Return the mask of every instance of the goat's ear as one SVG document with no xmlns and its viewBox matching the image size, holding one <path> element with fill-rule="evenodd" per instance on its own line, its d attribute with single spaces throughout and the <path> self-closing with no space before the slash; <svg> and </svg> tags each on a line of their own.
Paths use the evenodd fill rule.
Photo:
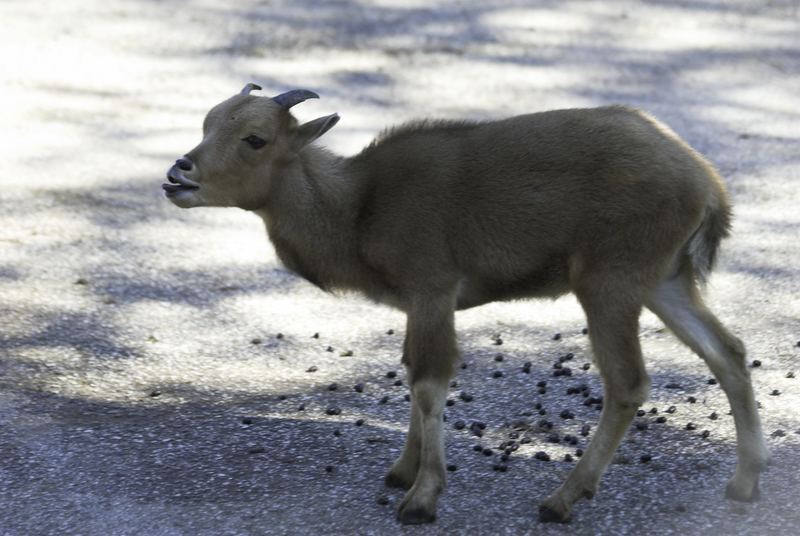
<svg viewBox="0 0 800 536">
<path fill-rule="evenodd" d="M 339 121 L 340 117 L 334 113 L 332 115 L 321 117 L 303 124 L 297 128 L 294 143 L 295 149 L 298 150 L 312 142 L 321 136 L 331 128 Z"/>
</svg>

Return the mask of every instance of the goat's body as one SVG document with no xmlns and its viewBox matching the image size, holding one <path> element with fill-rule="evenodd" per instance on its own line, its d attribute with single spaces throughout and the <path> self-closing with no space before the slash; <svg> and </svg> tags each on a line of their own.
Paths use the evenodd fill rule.
<svg viewBox="0 0 800 536">
<path fill-rule="evenodd" d="M 429 122 L 411 124 L 387 133 L 356 157 L 331 162 L 351 193 L 346 215 L 327 203 L 314 204 L 314 213 L 285 214 L 307 225 L 310 219 L 319 220 L 322 227 L 335 226 L 340 255 L 332 255 L 327 246 L 293 247 L 271 232 L 279 254 L 289 266 L 322 287 L 359 290 L 377 300 L 403 309 L 422 282 L 431 287 L 458 285 L 457 308 L 462 309 L 493 301 L 559 295 L 571 291 L 584 271 L 621 269 L 633 273 L 652 272 L 654 284 L 677 256 L 708 211 L 727 222 L 729 209 L 720 181 L 713 168 L 668 130 L 640 112 L 621 107 L 586 110 L 566 110 L 540 113 L 487 123 Z M 305 178 L 320 183 L 330 179 L 321 176 Z M 276 198 L 275 205 L 297 206 Z M 319 187 L 307 189 L 320 195 Z M 340 254 L 349 248 L 356 254 Z M 330 261 L 337 258 L 345 267 Z"/>
<path fill-rule="evenodd" d="M 323 289 L 354 290 L 407 312 L 407 326 L 403 351 L 412 397 L 411 420 L 404 450 L 387 475 L 386 483 L 408 489 L 397 514 L 404 524 L 434 520 L 437 500 L 445 482 L 442 413 L 458 355 L 453 311 L 494 301 L 574 293 L 585 311 L 594 357 L 605 387 L 603 411 L 594 437 L 562 486 L 540 505 L 540 520 L 566 521 L 576 500 L 594 495 L 601 475 L 649 391 L 649 382 L 638 340 L 638 317 L 646 305 L 709 365 L 730 400 L 737 431 L 739 465 L 727 488 L 728 497 L 751 501 L 758 493 L 758 476 L 769 456 L 764 442 L 741 341 L 725 329 L 702 302 L 697 286 L 712 266 L 720 240 L 728 234 L 730 209 L 723 183 L 711 166 L 668 128 L 640 111 L 620 107 L 544 112 L 491 122 L 421 122 L 389 131 L 353 158 L 340 158 L 308 144 L 338 121 L 336 114 L 298 126 L 283 104 L 306 98 L 309 92 L 290 92 L 268 101 L 247 95 L 252 86 L 208 113 L 205 141 L 172 168 L 165 189 L 179 207 L 229 203 L 261 214 L 280 259 L 291 269 Z M 208 156 L 204 146 L 235 147 L 228 160 Z"/>
</svg>

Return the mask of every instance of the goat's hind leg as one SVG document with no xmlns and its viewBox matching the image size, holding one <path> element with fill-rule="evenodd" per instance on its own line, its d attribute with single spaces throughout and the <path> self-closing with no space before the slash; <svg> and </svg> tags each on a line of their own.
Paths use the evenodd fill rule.
<svg viewBox="0 0 800 536">
<path fill-rule="evenodd" d="M 605 292 L 586 291 L 576 293 L 586 313 L 594 356 L 604 382 L 604 398 L 603 409 L 596 432 L 584 454 L 561 486 L 539 506 L 539 520 L 545 522 L 568 522 L 573 505 L 580 498 L 593 498 L 600 479 L 631 423 L 637 409 L 647 397 L 650 383 L 642 359 L 638 336 L 638 321 L 641 305 L 631 297 L 624 284 L 618 286 L 618 292 L 613 292 L 611 283 L 606 281 L 594 288 L 605 288 Z"/>
<path fill-rule="evenodd" d="M 728 332 L 704 304 L 688 268 L 684 268 L 676 277 L 660 283 L 652 293 L 646 304 L 679 338 L 705 361 L 728 397 L 736 426 L 738 461 L 735 474 L 727 484 L 725 496 L 731 499 L 750 502 L 759 497 L 758 481 L 760 472 L 764 470 L 770 458 L 762 431 L 749 373 L 746 366 L 744 345 L 738 338 Z"/>
</svg>

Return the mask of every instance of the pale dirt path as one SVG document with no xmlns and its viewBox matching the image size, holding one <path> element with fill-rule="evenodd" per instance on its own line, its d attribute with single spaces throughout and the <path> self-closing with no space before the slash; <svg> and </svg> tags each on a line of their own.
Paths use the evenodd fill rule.
<svg viewBox="0 0 800 536">
<path fill-rule="evenodd" d="M 178 2 L 68 0 L 0 3 L 0 343 L 0 535 L 124 534 L 648 534 L 797 534 L 800 514 L 796 513 L 800 389 L 787 372 L 800 373 L 799 211 L 800 159 L 800 16 L 796 2 L 540 2 L 536 8 L 524 1 L 396 2 L 391 0 L 315 2 Z M 542 402 L 561 433 L 575 433 L 585 422 L 595 426 L 598 414 L 564 391 L 583 381 L 600 390 L 594 369 L 564 380 L 549 378 L 555 358 L 572 351 L 578 364 L 589 361 L 582 317 L 574 301 L 490 305 L 457 316 L 467 369 L 458 376 L 459 385 L 476 399 L 447 409 L 449 422 L 480 420 L 488 425 L 482 440 L 447 426 L 448 459 L 456 465 L 434 526 L 402 529 L 392 519 L 400 494 L 382 489 L 381 476 L 400 449 L 407 411 L 403 387 L 394 387 L 384 374 L 397 368 L 404 321 L 398 313 L 357 300 L 330 298 L 280 269 L 256 217 L 232 210 L 179 211 L 163 200 L 158 186 L 169 163 L 196 143 L 204 111 L 250 81 L 260 82 L 270 94 L 294 87 L 314 88 L 324 98 L 297 108 L 301 119 L 338 111 L 344 117 L 325 142 L 336 151 L 353 154 L 383 127 L 418 115 L 483 118 L 561 107 L 621 102 L 643 107 L 662 118 L 719 166 L 729 183 L 737 208 L 736 226 L 709 291 L 709 301 L 763 364 L 753 374 L 767 433 L 786 432 L 769 439 L 777 462 L 763 480 L 764 501 L 752 507 L 725 502 L 721 490 L 734 464 L 733 425 L 718 387 L 707 385 L 708 372 L 648 314 L 642 318 L 643 342 L 653 380 L 652 408 L 678 407 L 668 421 L 629 435 L 596 500 L 578 505 L 570 527 L 538 525 L 534 506 L 563 478 L 571 463 L 536 461 L 532 454 L 544 449 L 557 461 L 575 448 L 548 443 L 542 432 L 514 455 L 505 474 L 492 471 L 493 460 L 471 451 L 475 443 L 495 448 L 509 432 L 503 427 Z M 566 407 L 578 413 L 575 421 L 563 422 L 556 415 Z M 546 378 L 552 386 L 540 397 L 533 384 Z M 530 376 L 518 372 L 522 361 L 534 362 Z M 338 418 L 324 414 L 330 404 L 342 408 Z M 641 454 L 653 454 L 650 464 L 637 463 Z M 490 338 L 498 332 L 505 342 L 498 348 Z M 363 395 L 351 390 L 358 381 L 366 384 Z M 690 420 L 700 426 L 694 433 L 683 430 Z"/>
</svg>

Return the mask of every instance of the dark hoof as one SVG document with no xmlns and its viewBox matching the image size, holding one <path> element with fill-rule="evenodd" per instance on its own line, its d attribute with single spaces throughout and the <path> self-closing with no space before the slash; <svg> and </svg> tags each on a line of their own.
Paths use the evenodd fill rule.
<svg viewBox="0 0 800 536">
<path fill-rule="evenodd" d="M 407 490 L 411 488 L 414 482 L 409 482 L 393 473 L 389 473 L 385 478 L 384 482 L 387 487 L 393 488 L 397 488 Z"/>
<path fill-rule="evenodd" d="M 564 516 L 555 510 L 545 504 L 541 504 L 539 507 L 539 513 L 538 518 L 540 522 L 545 523 L 568 523 L 570 519 L 569 515 Z"/>
<path fill-rule="evenodd" d="M 431 523 L 436 520 L 436 511 L 430 512 L 422 508 L 404 508 L 398 511 L 397 518 L 399 522 L 405 525 L 413 525 L 418 524 Z"/>
<path fill-rule="evenodd" d="M 749 492 L 743 491 L 738 488 L 730 481 L 726 487 L 725 494 L 726 499 L 742 502 L 753 502 L 758 501 L 761 497 L 758 481 L 757 479 L 755 483 Z"/>
</svg>

